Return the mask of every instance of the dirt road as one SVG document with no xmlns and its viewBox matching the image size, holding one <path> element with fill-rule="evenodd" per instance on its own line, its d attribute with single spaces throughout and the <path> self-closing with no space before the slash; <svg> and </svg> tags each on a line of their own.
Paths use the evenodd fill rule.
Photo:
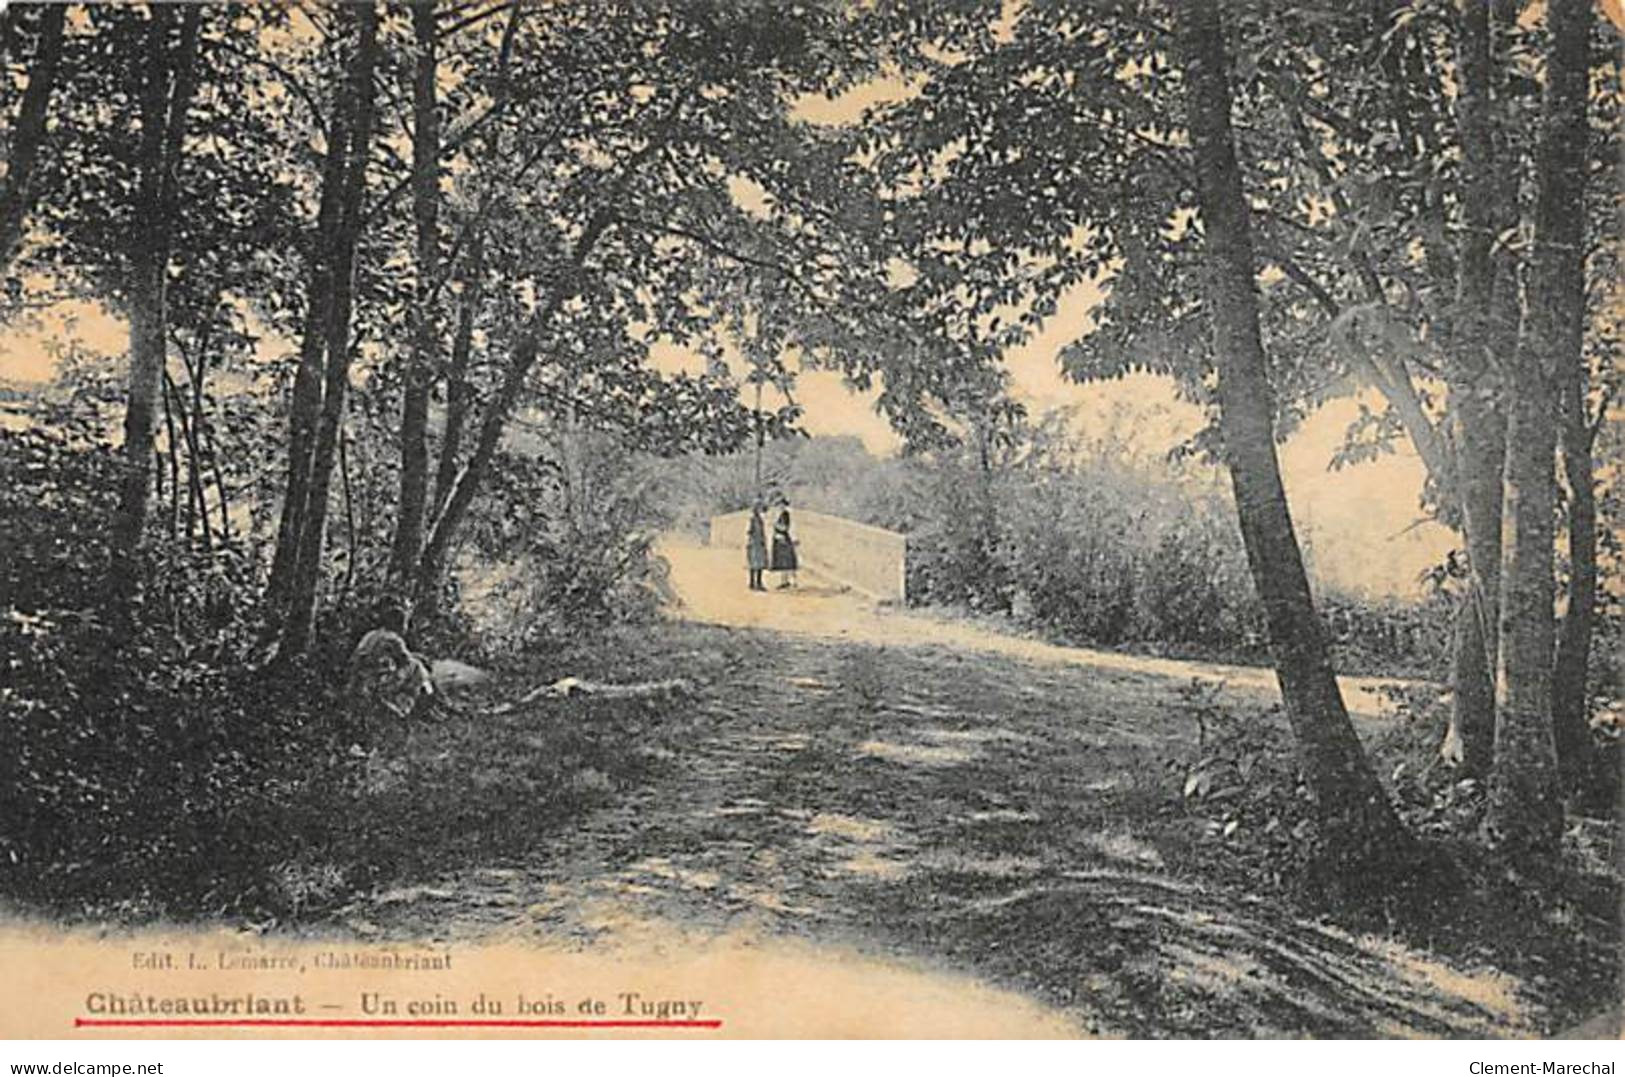
<svg viewBox="0 0 1625 1077">
<path fill-rule="evenodd" d="M 503 810 L 468 809 L 421 863 L 460 867 L 416 871 L 346 907 L 345 924 L 368 936 L 504 941 L 660 962 L 709 961 L 810 986 L 783 1002 L 740 986 L 755 1006 L 783 1006 L 780 1032 L 802 1034 L 1245 1036 L 1473 1036 L 1529 1034 L 1544 1018 L 1513 978 L 1309 921 L 1215 881 L 1202 865 L 1216 850 L 1182 806 L 1168 764 L 1189 757 L 1193 729 L 1174 701 L 1165 665 L 1004 640 L 897 612 L 870 610 L 815 584 L 796 594 L 729 592 L 706 585 L 726 568 L 706 550 L 671 549 L 686 621 L 632 634 L 585 670 L 586 654 L 563 658 L 588 675 L 624 679 L 683 676 L 697 686 L 693 699 L 641 715 L 607 716 L 556 700 L 420 739 L 415 780 L 428 797 L 439 780 L 460 805 L 484 796 Z M 557 824 L 538 807 L 537 779 L 522 772 L 541 753 L 559 756 L 572 785 L 604 792 Z M 493 688 L 511 699 L 524 687 L 515 680 Z M 527 671 L 531 684 L 558 669 Z"/>
<path fill-rule="evenodd" d="M 1036 664 L 1070 666 L 1086 671 L 1139 674 L 1179 685 L 1195 680 L 1224 685 L 1237 702 L 1279 701 L 1279 691 L 1274 672 L 1268 669 L 1125 654 L 1052 644 L 992 630 L 970 622 L 877 605 L 835 586 L 812 571 L 801 573 L 801 587 L 794 591 L 752 592 L 739 585 L 745 574 L 737 551 L 708 547 L 673 537 L 663 542 L 658 550 L 671 567 L 670 582 L 681 600 L 680 616 L 698 622 L 881 646 L 927 645 L 949 647 L 965 652 L 1001 655 Z M 1383 690 L 1407 683 L 1389 678 L 1339 677 L 1348 709 L 1359 718 L 1379 718 L 1385 709 Z"/>
</svg>

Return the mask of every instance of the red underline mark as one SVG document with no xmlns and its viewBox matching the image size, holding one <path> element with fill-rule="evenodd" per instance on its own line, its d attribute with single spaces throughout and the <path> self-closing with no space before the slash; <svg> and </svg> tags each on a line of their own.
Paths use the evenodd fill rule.
<svg viewBox="0 0 1625 1077">
<path fill-rule="evenodd" d="M 719 1020 L 651 1021 L 623 1020 L 418 1020 L 352 1019 L 272 1019 L 263 1020 L 241 1019 L 107 1019 L 75 1017 L 75 1027 L 112 1027 L 121 1028 L 144 1027 L 176 1028 L 180 1027 L 299 1028 L 506 1028 L 571 1029 L 594 1028 L 686 1029 L 719 1029 L 723 1023 Z"/>
</svg>

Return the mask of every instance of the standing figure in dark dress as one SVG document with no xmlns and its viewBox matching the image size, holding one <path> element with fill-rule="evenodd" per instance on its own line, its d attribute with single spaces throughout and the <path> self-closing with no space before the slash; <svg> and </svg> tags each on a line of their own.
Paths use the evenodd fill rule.
<svg viewBox="0 0 1625 1077">
<path fill-rule="evenodd" d="M 795 586 L 798 563 L 797 553 L 791 533 L 791 521 L 787 499 L 781 499 L 779 503 L 781 510 L 774 526 L 770 565 L 770 569 L 781 574 L 780 590 Z"/>
<path fill-rule="evenodd" d="M 749 583 L 749 589 L 759 591 L 767 590 L 763 581 L 763 573 L 768 564 L 768 550 L 765 523 L 762 511 L 763 505 L 759 501 L 753 505 L 750 517 L 746 552 Z"/>
</svg>

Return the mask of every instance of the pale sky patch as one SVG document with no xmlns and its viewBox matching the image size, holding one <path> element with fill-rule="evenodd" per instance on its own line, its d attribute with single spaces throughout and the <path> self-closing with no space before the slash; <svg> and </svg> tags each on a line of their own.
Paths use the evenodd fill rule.
<svg viewBox="0 0 1625 1077">
<path fill-rule="evenodd" d="M 62 346 L 73 344 L 92 354 L 120 355 L 128 349 L 128 328 L 122 320 L 115 317 L 99 304 L 86 301 L 65 301 L 37 313 L 36 324 L 20 323 L 0 333 L 0 380 L 27 385 L 43 384 L 56 376 L 56 358 L 52 349 L 53 341 Z"/>
</svg>

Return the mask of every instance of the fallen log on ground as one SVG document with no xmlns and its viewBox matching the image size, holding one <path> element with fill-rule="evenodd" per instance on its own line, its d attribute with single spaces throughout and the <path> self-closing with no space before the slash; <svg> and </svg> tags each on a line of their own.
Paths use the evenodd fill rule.
<svg viewBox="0 0 1625 1077">
<path fill-rule="evenodd" d="M 494 708 L 490 713 L 503 714 L 540 701 L 584 696 L 600 699 L 671 699 L 692 692 L 693 686 L 688 680 L 677 678 L 656 681 L 615 684 L 589 681 L 573 677 L 566 677 L 534 689 L 518 699 Z"/>
</svg>

